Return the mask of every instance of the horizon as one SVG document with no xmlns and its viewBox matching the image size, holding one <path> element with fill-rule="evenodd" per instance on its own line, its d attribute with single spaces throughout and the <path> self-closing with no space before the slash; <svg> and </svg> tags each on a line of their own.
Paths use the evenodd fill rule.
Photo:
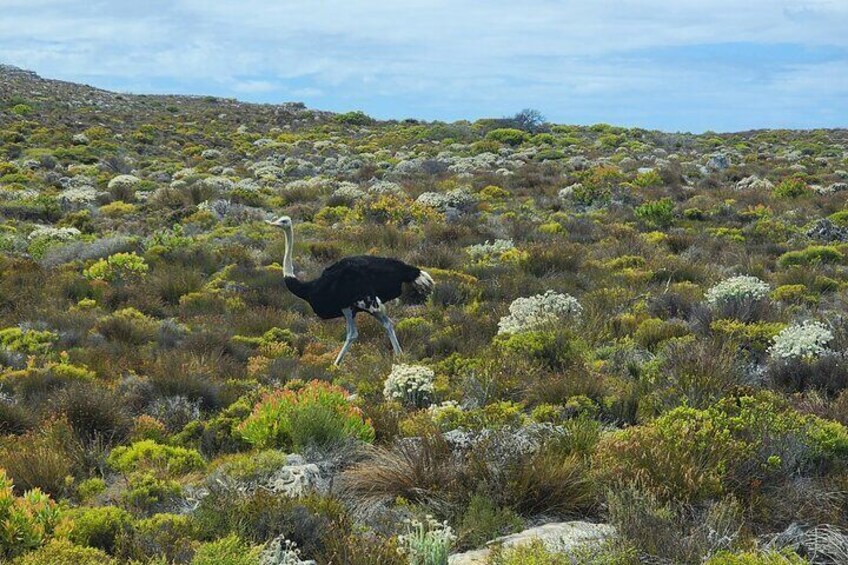
<svg viewBox="0 0 848 565">
<path fill-rule="evenodd" d="M 760 129 L 830 129 L 848 126 L 848 36 L 848 5 L 832 0 L 793 2 L 756 0 L 741 8 L 729 0 L 721 0 L 707 7 L 690 0 L 668 8 L 657 0 L 631 2 L 615 7 L 542 0 L 518 7 L 498 1 L 489 4 L 408 2 L 403 5 L 381 6 L 371 1 L 271 4 L 262 0 L 249 0 L 236 6 L 218 2 L 156 0 L 143 8 L 126 3 L 8 0 L 0 27 L 0 60 L 50 79 L 63 80 L 123 93 L 216 96 L 254 103 L 302 102 L 311 108 L 339 112 L 360 110 L 380 120 L 413 119 L 450 122 L 509 116 L 526 107 L 537 109 L 552 123 L 587 125 L 600 123 L 673 132 L 733 132 Z"/>
</svg>

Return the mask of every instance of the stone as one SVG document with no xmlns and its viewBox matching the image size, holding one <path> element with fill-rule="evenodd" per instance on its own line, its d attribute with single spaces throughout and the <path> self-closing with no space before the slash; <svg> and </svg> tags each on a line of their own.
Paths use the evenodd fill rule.
<svg viewBox="0 0 848 565">
<path fill-rule="evenodd" d="M 319 468 L 316 464 L 306 462 L 302 457 L 293 454 L 288 456 L 286 465 L 277 470 L 268 481 L 267 487 L 276 493 L 281 493 L 291 497 L 299 497 L 314 491 L 321 491 L 327 486 Z"/>
<path fill-rule="evenodd" d="M 726 154 L 722 153 L 716 153 L 711 156 L 707 162 L 706 167 L 711 170 L 716 171 L 720 171 L 728 169 L 731 165 L 730 157 Z"/>
<path fill-rule="evenodd" d="M 513 547 L 530 544 L 534 539 L 540 539 L 549 550 L 556 552 L 566 553 L 590 544 L 598 544 L 615 535 L 615 527 L 605 524 L 597 524 L 581 521 L 551 523 L 528 529 L 518 533 L 498 538 L 489 542 L 487 546 L 501 545 L 505 547 Z M 449 556 L 449 565 L 484 565 L 492 549 L 488 547 Z"/>
</svg>

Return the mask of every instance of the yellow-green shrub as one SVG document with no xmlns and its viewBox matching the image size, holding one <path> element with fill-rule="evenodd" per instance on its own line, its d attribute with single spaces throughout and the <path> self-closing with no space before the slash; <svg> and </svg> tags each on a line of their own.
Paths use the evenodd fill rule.
<svg viewBox="0 0 848 565">
<path fill-rule="evenodd" d="M 744 488 L 763 474 L 782 471 L 791 474 L 803 471 L 809 464 L 848 455 L 848 430 L 839 424 L 797 412 L 775 393 L 762 392 L 755 395 L 724 399 L 704 410 L 680 406 L 651 422 L 607 435 L 600 442 L 594 457 L 594 468 L 601 480 L 609 484 L 641 483 L 661 497 L 693 501 L 720 495 L 735 488 Z M 782 459 L 781 445 L 803 446 L 802 455 L 793 461 Z"/>
</svg>

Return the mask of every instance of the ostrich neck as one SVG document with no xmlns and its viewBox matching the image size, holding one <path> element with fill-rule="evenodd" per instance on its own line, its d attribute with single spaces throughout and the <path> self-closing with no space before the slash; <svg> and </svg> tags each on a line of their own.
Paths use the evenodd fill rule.
<svg viewBox="0 0 848 565">
<path fill-rule="evenodd" d="M 286 243 L 283 268 L 285 277 L 295 277 L 293 266 L 292 258 L 294 243 L 293 231 L 290 227 L 284 230 Z"/>
</svg>

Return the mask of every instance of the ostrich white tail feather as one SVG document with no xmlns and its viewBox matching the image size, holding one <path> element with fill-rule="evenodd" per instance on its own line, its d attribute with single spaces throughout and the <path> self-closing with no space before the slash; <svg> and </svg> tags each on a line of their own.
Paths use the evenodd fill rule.
<svg viewBox="0 0 848 565">
<path fill-rule="evenodd" d="M 432 277 L 425 271 L 421 270 L 419 275 L 412 283 L 414 288 L 420 293 L 424 295 L 429 295 L 433 290 L 435 283 Z"/>
</svg>

